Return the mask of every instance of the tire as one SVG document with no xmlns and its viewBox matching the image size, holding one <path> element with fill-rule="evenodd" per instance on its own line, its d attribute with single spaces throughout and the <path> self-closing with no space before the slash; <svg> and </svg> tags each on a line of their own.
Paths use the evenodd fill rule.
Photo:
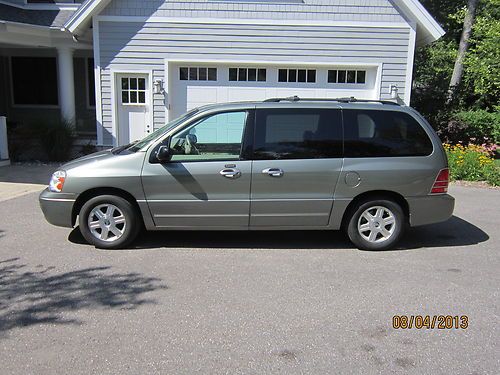
<svg viewBox="0 0 500 375">
<path fill-rule="evenodd" d="M 79 225 L 81 233 L 86 240 L 97 248 L 108 249 L 116 249 L 125 247 L 133 241 L 137 236 L 141 227 L 141 221 L 139 215 L 133 205 L 128 201 L 120 197 L 112 195 L 101 195 L 93 198 L 86 202 L 82 207 L 79 214 Z"/>
<path fill-rule="evenodd" d="M 400 205 L 391 200 L 381 199 L 375 199 L 362 202 L 353 209 L 348 222 L 347 230 L 347 234 L 352 243 L 359 249 L 376 251 L 379 250 L 385 250 L 393 248 L 401 238 L 404 232 L 406 225 L 406 219 L 403 211 Z"/>
</svg>

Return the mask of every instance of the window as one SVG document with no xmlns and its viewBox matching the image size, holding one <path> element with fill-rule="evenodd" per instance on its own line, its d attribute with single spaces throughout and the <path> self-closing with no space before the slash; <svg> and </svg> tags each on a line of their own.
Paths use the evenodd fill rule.
<svg viewBox="0 0 500 375">
<path fill-rule="evenodd" d="M 94 59 L 92 58 L 88 58 L 87 61 L 87 91 L 88 105 L 91 107 L 95 107 L 96 103 L 95 90 L 95 78 L 94 63 Z"/>
<path fill-rule="evenodd" d="M 52 57 L 12 57 L 11 61 L 14 105 L 58 105 L 58 83 L 56 63 L 56 58 Z"/>
<path fill-rule="evenodd" d="M 121 80 L 121 92 L 122 104 L 139 104 L 141 105 L 146 103 L 146 79 L 137 77 L 122 77 Z"/>
<path fill-rule="evenodd" d="M 229 81 L 253 81 L 266 82 L 266 69 L 262 68 L 229 68 Z"/>
<path fill-rule="evenodd" d="M 371 110 L 344 110 L 345 134 L 345 157 L 380 157 L 403 156 L 425 156 L 432 153 L 433 147 L 431 141 L 423 128 L 411 115 L 401 112 L 383 110 L 377 111 Z"/>
<path fill-rule="evenodd" d="M 366 84 L 366 70 L 328 70 L 328 83 L 339 83 L 362 84 Z"/>
<path fill-rule="evenodd" d="M 316 70 L 308 69 L 310 70 L 302 69 L 278 69 L 278 82 L 299 82 L 316 83 Z"/>
<path fill-rule="evenodd" d="M 270 109 L 257 111 L 257 124 L 254 148 L 254 158 L 260 160 L 334 158 L 342 156 L 342 122 L 340 110 L 320 109 Z"/>
<path fill-rule="evenodd" d="M 230 112 L 215 114 L 200 120 L 172 137 L 170 147 L 173 151 L 172 161 L 178 161 L 225 160 L 229 161 L 234 160 L 239 160 L 241 152 L 243 135 L 248 113 L 244 111 L 238 112 Z"/>
<path fill-rule="evenodd" d="M 179 70 L 179 79 L 182 80 L 215 81 L 217 80 L 217 68 L 195 67 L 180 67 Z"/>
</svg>

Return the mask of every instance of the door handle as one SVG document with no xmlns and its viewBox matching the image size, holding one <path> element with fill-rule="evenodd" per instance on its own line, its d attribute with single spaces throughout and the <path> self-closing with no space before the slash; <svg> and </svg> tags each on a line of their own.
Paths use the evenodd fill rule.
<svg viewBox="0 0 500 375">
<path fill-rule="evenodd" d="M 278 168 L 267 168 L 262 171 L 263 174 L 266 174 L 272 177 L 281 177 L 284 175 L 284 171 L 282 169 Z"/>
<path fill-rule="evenodd" d="M 224 169 L 219 172 L 221 176 L 232 179 L 235 179 L 241 177 L 241 171 L 237 169 L 233 168 L 226 168 L 228 169 Z"/>
</svg>

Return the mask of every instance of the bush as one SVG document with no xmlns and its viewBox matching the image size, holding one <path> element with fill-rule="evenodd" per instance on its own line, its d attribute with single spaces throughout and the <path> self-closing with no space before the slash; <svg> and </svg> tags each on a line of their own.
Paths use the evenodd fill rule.
<svg viewBox="0 0 500 375">
<path fill-rule="evenodd" d="M 455 145 L 443 144 L 448 157 L 451 180 L 480 181 L 486 181 L 492 185 L 496 186 L 500 185 L 500 168 L 495 164 L 494 159 L 490 157 L 489 151 L 484 147 L 471 144 L 464 146 L 460 144 Z"/>
<path fill-rule="evenodd" d="M 444 127 L 439 130 L 439 135 L 447 142 L 453 143 L 464 142 L 470 142 L 476 144 L 496 144 L 500 143 L 500 111 L 490 112 L 483 110 L 472 110 L 470 111 L 463 111 L 455 113 Z"/>
<path fill-rule="evenodd" d="M 49 161 L 60 162 L 70 160 L 75 137 L 74 128 L 72 123 L 64 120 L 61 120 L 54 123 L 40 122 L 35 124 L 34 130 L 37 138 L 40 143 L 40 145 L 47 156 Z"/>
</svg>

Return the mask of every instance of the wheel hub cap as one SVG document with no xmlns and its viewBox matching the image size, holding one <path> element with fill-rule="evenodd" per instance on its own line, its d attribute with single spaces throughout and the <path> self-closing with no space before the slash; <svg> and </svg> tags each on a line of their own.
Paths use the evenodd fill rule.
<svg viewBox="0 0 500 375">
<path fill-rule="evenodd" d="M 364 211 L 360 216 L 358 223 L 358 233 L 367 241 L 373 243 L 380 243 L 389 240 L 393 235 L 396 228 L 396 220 L 394 214 L 387 207 L 379 206 L 373 206 Z"/>
<path fill-rule="evenodd" d="M 122 237 L 127 225 L 123 212 L 117 207 L 111 204 L 101 204 L 103 205 L 96 206 L 90 213 L 88 217 L 88 226 L 90 231 L 93 236 L 100 240 L 108 242 L 113 242 Z"/>
</svg>

